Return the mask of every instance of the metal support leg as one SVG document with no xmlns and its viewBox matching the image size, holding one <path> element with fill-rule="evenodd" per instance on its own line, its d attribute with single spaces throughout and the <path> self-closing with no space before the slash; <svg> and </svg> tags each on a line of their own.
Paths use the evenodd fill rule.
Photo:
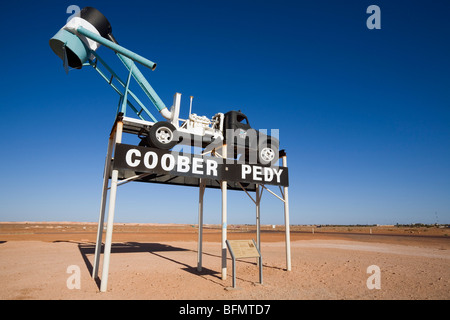
<svg viewBox="0 0 450 320">
<path fill-rule="evenodd" d="M 259 269 L 259 277 L 260 283 L 262 286 L 263 282 L 263 271 L 262 258 L 261 253 L 259 259 L 258 257 Z"/>
<path fill-rule="evenodd" d="M 203 227 L 203 203 L 205 188 L 205 181 L 202 180 L 204 179 L 200 179 L 199 192 L 199 215 L 198 226 L 199 230 L 198 245 L 198 254 L 197 265 L 197 269 L 199 272 L 202 271 L 202 249 Z"/>
<path fill-rule="evenodd" d="M 232 260 L 232 271 L 233 269 L 232 276 L 232 285 L 233 289 L 236 289 L 236 260 L 234 257 Z"/>
<path fill-rule="evenodd" d="M 256 224 L 257 240 L 256 242 L 258 250 L 261 250 L 260 231 L 260 205 L 261 197 L 260 190 L 262 190 L 259 185 L 260 184 L 256 184 L 256 197 L 255 201 L 256 207 Z"/>
<path fill-rule="evenodd" d="M 227 181 L 221 181 L 222 201 L 222 241 L 221 246 L 222 250 L 221 254 L 222 258 L 222 280 L 226 280 L 227 276 L 227 246 L 226 242 L 227 238 Z M 222 154 L 224 162 L 225 163 L 227 156 L 227 146 L 224 144 L 222 147 Z"/>
<path fill-rule="evenodd" d="M 290 239 L 290 231 L 289 212 L 289 208 L 288 191 L 288 187 L 284 187 L 284 206 L 285 224 L 285 228 L 286 256 L 286 267 L 287 271 L 291 271 L 291 260 Z M 287 167 L 287 158 L 285 154 L 282 158 L 282 161 L 283 167 Z"/>
<path fill-rule="evenodd" d="M 111 165 L 112 152 L 114 147 L 115 135 L 115 130 L 110 136 L 108 144 L 107 154 L 105 162 L 104 172 L 103 179 L 102 200 L 101 201 L 99 218 L 96 244 L 94 261 L 92 274 L 92 278 L 98 278 L 98 273 L 100 257 L 102 242 L 105 212 L 108 188 L 108 184 L 110 175 Z"/>
<path fill-rule="evenodd" d="M 264 189 L 260 188 L 259 184 L 256 184 L 256 191 L 255 195 L 256 195 L 255 199 L 256 211 L 256 245 L 258 250 L 261 251 L 261 247 L 260 230 L 260 205 L 261 197 L 260 190 Z M 258 260 L 256 262 L 258 266 L 260 263 L 260 259 L 256 259 Z"/>
<path fill-rule="evenodd" d="M 118 170 L 113 170 L 112 172 L 110 194 L 108 213 L 108 217 L 106 233 L 103 266 L 101 281 L 100 292 L 107 292 L 107 283 L 109 272 L 109 267 L 111 250 L 112 240 L 112 236 L 114 220 L 115 206 L 117 189 L 118 177 Z M 122 137 L 123 126 L 123 122 L 118 121 L 116 125 L 115 143 L 121 143 Z"/>
</svg>

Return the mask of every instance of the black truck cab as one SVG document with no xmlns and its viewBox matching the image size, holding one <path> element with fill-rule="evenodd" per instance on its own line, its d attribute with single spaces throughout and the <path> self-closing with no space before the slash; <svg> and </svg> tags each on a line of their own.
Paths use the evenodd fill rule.
<svg viewBox="0 0 450 320">
<path fill-rule="evenodd" d="M 224 114 L 224 128 L 227 129 L 234 129 L 232 130 L 239 129 L 247 130 L 251 129 L 251 128 L 250 124 L 246 115 L 239 111 L 230 111 Z"/>
<path fill-rule="evenodd" d="M 228 146 L 228 155 L 232 155 L 237 158 L 245 156 L 244 161 L 252 158 L 250 155 L 251 152 L 256 152 L 257 161 L 264 164 L 273 164 L 278 158 L 279 143 L 278 139 L 265 134 L 257 130 L 251 128 L 250 124 L 246 115 L 240 111 L 230 111 L 224 114 L 224 139 Z"/>
</svg>

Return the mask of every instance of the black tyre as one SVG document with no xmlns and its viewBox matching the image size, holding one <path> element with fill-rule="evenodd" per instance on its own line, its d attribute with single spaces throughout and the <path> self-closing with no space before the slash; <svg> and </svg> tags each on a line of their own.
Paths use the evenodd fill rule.
<svg viewBox="0 0 450 320">
<path fill-rule="evenodd" d="M 258 145 L 258 162 L 264 165 L 273 165 L 277 163 L 279 159 L 279 149 L 278 145 L 274 144 L 273 145 L 270 141 L 262 143 Z"/>
<path fill-rule="evenodd" d="M 151 127 L 148 134 L 147 141 L 149 145 L 156 148 L 168 150 L 174 147 L 178 142 L 178 135 L 175 128 L 170 122 L 160 121 Z"/>
</svg>

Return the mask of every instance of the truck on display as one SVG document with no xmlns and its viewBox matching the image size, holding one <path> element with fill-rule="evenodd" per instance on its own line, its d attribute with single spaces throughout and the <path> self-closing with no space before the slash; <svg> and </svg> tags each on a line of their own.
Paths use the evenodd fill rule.
<svg viewBox="0 0 450 320">
<path fill-rule="evenodd" d="M 140 120 L 136 119 L 139 124 L 138 135 L 140 139 L 139 145 L 168 150 L 179 144 L 199 146 L 205 150 L 201 153 L 205 154 L 223 146 L 227 145 L 227 158 L 237 159 L 243 162 L 255 161 L 265 165 L 273 165 L 277 163 L 279 156 L 279 142 L 277 138 L 251 128 L 248 117 L 240 111 L 230 111 L 226 113 L 217 113 L 210 119 L 205 116 L 199 116 L 190 112 L 187 120 L 179 119 L 181 94 L 175 93 L 173 105 L 168 109 L 133 62 L 137 62 L 153 70 L 157 67 L 155 63 L 119 45 L 112 33 L 112 28 L 105 16 L 96 9 L 91 7 L 85 7 L 71 18 L 67 23 L 50 41 L 50 47 L 63 61 L 64 69 L 68 72 L 69 68 L 80 69 L 85 65 L 93 67 L 121 97 L 122 113 L 129 107 L 137 114 Z M 101 44 L 113 50 L 129 72 L 127 81 L 123 81 L 105 61 L 96 52 Z M 142 103 L 129 87 L 131 76 L 132 76 L 166 121 L 158 121 Z M 130 95 L 141 108 L 140 112 L 130 100 Z M 109 72 L 110 76 L 100 69 L 100 64 Z M 152 121 L 144 119 L 143 114 L 147 114 Z M 119 85 L 114 85 L 113 79 L 118 81 Z M 118 86 L 123 86 L 124 92 L 120 91 Z"/>
<path fill-rule="evenodd" d="M 203 153 L 207 153 L 215 148 L 220 148 L 223 144 L 227 144 L 227 154 L 229 158 L 236 158 L 243 162 L 256 161 L 262 164 L 273 164 L 278 160 L 279 146 L 279 142 L 276 138 L 259 131 L 252 129 L 246 115 L 239 111 L 230 111 L 224 114 L 220 113 L 214 115 L 211 120 L 204 116 L 201 117 L 195 114 L 190 114 L 188 119 L 182 121 L 181 126 L 174 122 L 164 121 L 160 121 L 149 125 L 147 130 L 142 130 L 139 135 L 141 139 L 140 146 L 154 147 L 168 150 L 179 144 L 198 146 L 204 149 Z"/>
</svg>

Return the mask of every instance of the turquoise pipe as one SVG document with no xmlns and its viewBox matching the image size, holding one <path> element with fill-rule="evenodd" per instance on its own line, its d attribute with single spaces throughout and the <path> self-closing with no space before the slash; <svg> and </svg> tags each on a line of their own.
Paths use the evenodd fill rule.
<svg viewBox="0 0 450 320">
<path fill-rule="evenodd" d="M 123 55 L 124 56 L 129 58 L 153 70 L 156 68 L 156 63 L 153 62 L 127 49 L 90 31 L 82 27 L 77 27 L 76 32 L 105 46 Z"/>
<path fill-rule="evenodd" d="M 157 122 L 156 118 L 152 114 L 143 104 L 135 94 L 130 90 L 128 90 L 129 93 L 138 104 L 141 107 L 142 111 L 138 112 L 130 102 L 130 106 L 142 120 L 146 120 L 139 114 L 143 111 L 153 120 L 151 121 Z M 120 84 L 125 88 L 126 87 L 126 83 L 122 81 L 120 77 L 116 74 L 106 62 L 101 58 L 97 52 L 91 52 L 96 57 L 97 61 L 105 67 L 110 73 L 113 77 L 117 79 Z M 106 75 L 99 69 L 97 65 L 90 61 L 90 65 L 92 65 L 96 71 L 98 71 L 101 76 L 112 86 L 114 90 L 122 96 L 124 96 L 112 83 L 110 78 L 106 77 Z M 133 69 L 134 71 L 138 68 L 135 65 Z"/>
<path fill-rule="evenodd" d="M 167 107 L 166 106 L 151 86 L 131 59 L 119 53 L 116 54 L 130 72 L 132 68 L 132 74 L 134 78 L 155 106 L 159 112 Z"/>
</svg>

